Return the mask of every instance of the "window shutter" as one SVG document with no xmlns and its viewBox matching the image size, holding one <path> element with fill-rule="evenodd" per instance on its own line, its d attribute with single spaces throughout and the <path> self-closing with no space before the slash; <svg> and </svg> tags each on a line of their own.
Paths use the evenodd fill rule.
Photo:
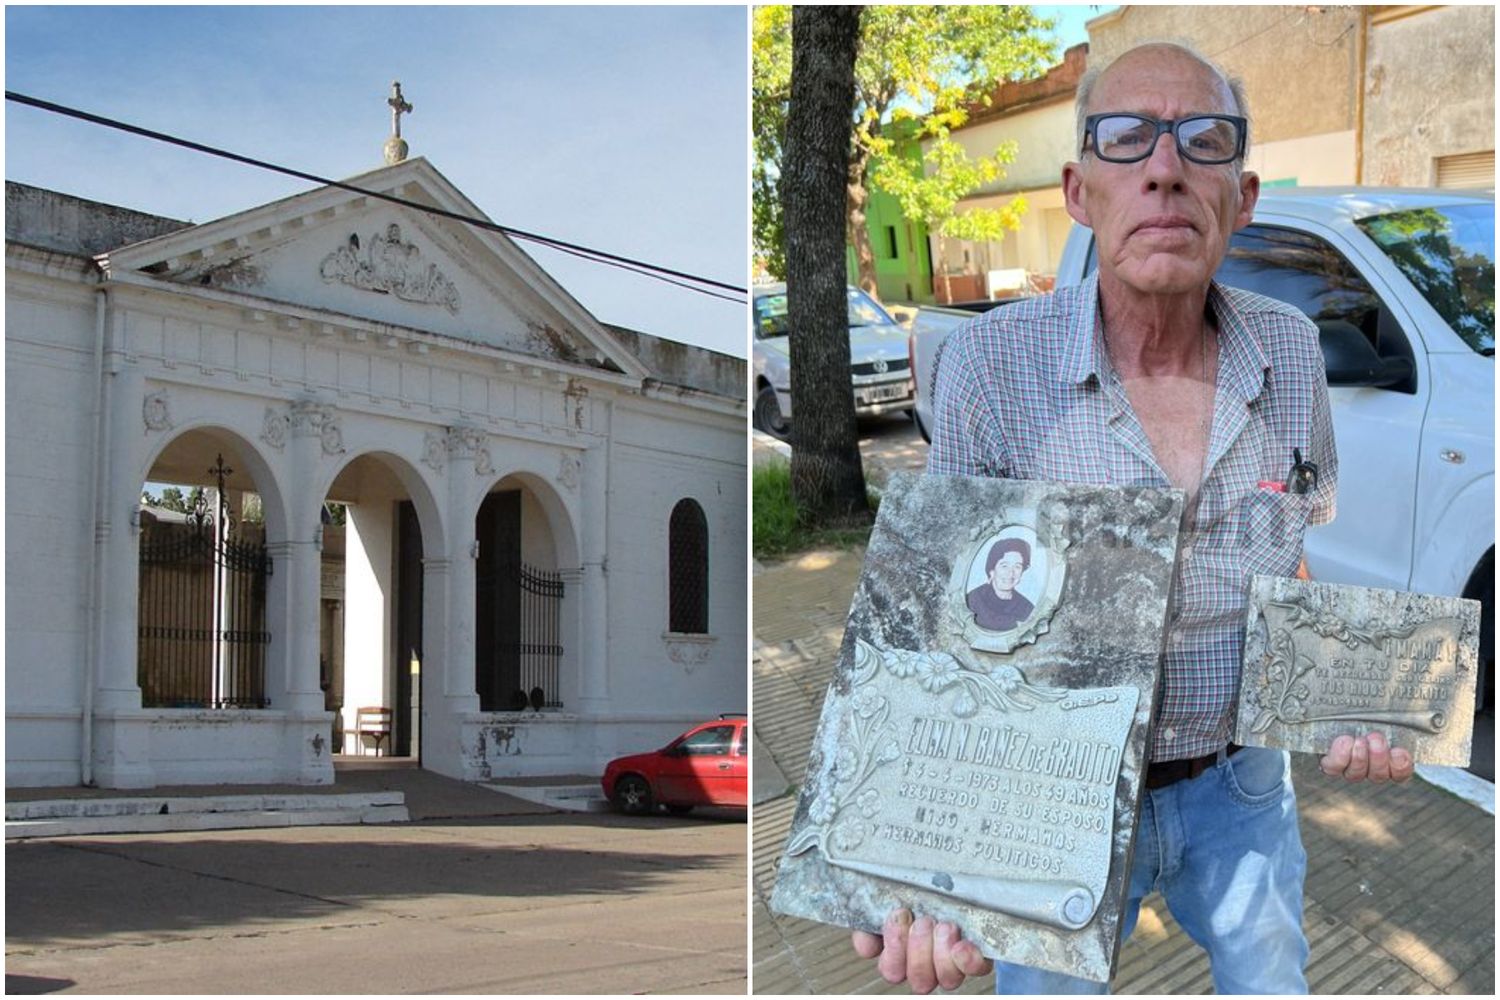
<svg viewBox="0 0 1500 1000">
<path fill-rule="evenodd" d="M 1437 186 L 1441 188 L 1493 188 L 1495 175 L 1495 150 L 1437 158 Z"/>
</svg>

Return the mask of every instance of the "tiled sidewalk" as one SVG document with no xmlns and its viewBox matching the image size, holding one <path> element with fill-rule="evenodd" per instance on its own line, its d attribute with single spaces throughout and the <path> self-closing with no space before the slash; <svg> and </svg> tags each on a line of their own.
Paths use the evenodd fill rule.
<svg viewBox="0 0 1500 1000">
<path fill-rule="evenodd" d="M 1495 844 L 1493 816 L 1419 779 L 1398 787 L 1351 786 L 1323 780 L 1311 755 L 1292 755 L 1309 865 L 1304 919 L 1312 951 L 1307 974 L 1313 994 L 1432 993 L 1494 995 Z M 753 715 L 758 755 L 768 754 L 792 787 L 801 783 L 807 751 L 836 656 L 862 553 L 816 553 L 791 562 L 757 568 L 754 583 Z M 854 956 L 845 930 L 771 914 L 767 906 L 779 856 L 795 806 L 795 795 L 786 794 L 754 804 L 752 984 L 756 993 L 829 993 L 908 992 L 885 983 L 870 964 Z M 1113 991 L 1120 994 L 1211 993 L 1207 959 L 1172 920 L 1158 894 L 1145 903 L 1136 933 L 1121 950 Z M 963 993 L 989 993 L 993 981 L 988 977 L 964 986 Z"/>
</svg>

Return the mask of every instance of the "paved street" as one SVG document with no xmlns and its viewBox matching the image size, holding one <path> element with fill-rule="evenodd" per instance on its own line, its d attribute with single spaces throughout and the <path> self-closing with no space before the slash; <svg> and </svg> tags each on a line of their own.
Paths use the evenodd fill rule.
<svg viewBox="0 0 1500 1000">
<path fill-rule="evenodd" d="M 414 783 L 439 786 L 408 797 L 418 818 L 410 824 L 66 838 L 12 843 L 6 847 L 6 992 L 161 993 L 741 993 L 746 990 L 744 814 L 648 818 L 552 813 L 497 793 L 415 773 Z"/>
</svg>

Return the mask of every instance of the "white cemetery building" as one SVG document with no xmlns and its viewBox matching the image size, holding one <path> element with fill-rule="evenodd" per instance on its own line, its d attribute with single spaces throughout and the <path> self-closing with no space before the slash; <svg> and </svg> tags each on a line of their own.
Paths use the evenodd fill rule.
<svg viewBox="0 0 1500 1000">
<path fill-rule="evenodd" d="M 597 773 L 611 756 L 658 746 L 693 722 L 746 708 L 746 463 L 743 361 L 601 324 L 504 235 L 336 187 L 324 187 L 205 224 L 186 224 L 13 183 L 6 188 L 6 784 L 132 788 L 171 784 L 334 781 L 334 753 L 392 753 L 458 779 Z M 347 184 L 469 217 L 483 213 L 424 159 L 411 159 L 351 179 Z M 203 503 L 184 514 L 142 505 L 142 494 L 162 484 L 201 488 Z M 391 730 L 380 738 L 351 731 L 373 720 Z"/>
</svg>

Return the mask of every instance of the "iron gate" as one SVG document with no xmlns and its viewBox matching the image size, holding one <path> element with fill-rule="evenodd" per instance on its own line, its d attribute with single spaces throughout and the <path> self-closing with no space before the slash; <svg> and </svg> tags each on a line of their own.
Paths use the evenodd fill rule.
<svg viewBox="0 0 1500 1000">
<path fill-rule="evenodd" d="M 517 648 L 515 659 L 519 667 L 519 690 L 527 693 L 527 701 L 534 709 L 562 707 L 562 703 L 558 686 L 560 661 L 563 651 L 560 641 L 560 608 L 564 592 L 564 584 L 560 573 L 544 571 L 523 564 L 519 567 L 520 601 L 520 627 L 515 644 Z"/>
<path fill-rule="evenodd" d="M 224 495 L 224 478 L 233 471 L 224 467 L 221 456 L 211 473 L 217 476 L 217 516 L 210 513 L 203 495 L 185 524 L 143 520 L 139 556 L 138 680 L 144 708 L 263 708 L 269 704 L 265 696 L 265 661 L 270 635 L 266 628 L 266 591 L 273 564 L 257 531 L 238 527 L 228 513 Z"/>
</svg>

